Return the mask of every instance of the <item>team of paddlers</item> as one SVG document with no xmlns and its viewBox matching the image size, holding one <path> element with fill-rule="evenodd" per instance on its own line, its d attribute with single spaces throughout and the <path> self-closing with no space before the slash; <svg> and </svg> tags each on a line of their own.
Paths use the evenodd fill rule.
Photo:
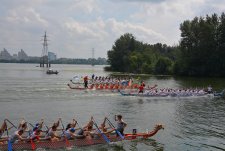
<svg viewBox="0 0 225 151">
<path fill-rule="evenodd" d="M 143 80 L 139 83 L 134 83 L 134 80 L 131 78 L 117 78 L 111 77 L 105 76 L 107 77 L 102 76 L 96 77 L 92 74 L 92 78 L 88 78 L 88 76 L 84 76 L 83 80 L 84 88 L 84 89 L 101 90 L 129 90 L 129 93 L 133 93 L 142 94 L 152 96 L 199 96 L 212 93 L 212 87 L 210 86 L 209 85 L 206 89 L 202 88 L 203 89 L 196 88 L 182 89 L 162 88 L 157 88 L 158 85 L 156 84 L 152 86 L 146 86 Z M 72 89 L 80 89 L 79 85 L 80 83 L 76 83 L 71 80 L 71 82 L 75 85 L 79 84 L 77 87 L 72 87 L 69 83 L 68 86 Z M 75 79 L 79 79 L 77 76 Z M 90 83 L 89 85 L 87 84 Z"/>
<path fill-rule="evenodd" d="M 64 139 L 70 140 L 75 138 L 79 139 L 88 138 L 97 138 L 104 134 L 104 135 L 108 135 L 108 134 L 112 135 L 123 136 L 124 134 L 124 129 L 127 125 L 123 120 L 121 115 L 116 115 L 114 119 L 118 122 L 115 128 L 114 126 L 106 116 L 103 121 L 100 125 L 97 125 L 93 117 L 91 117 L 91 118 L 85 126 L 81 127 L 80 126 L 76 120 L 74 119 L 70 122 L 64 127 L 63 123 L 61 118 L 59 118 L 57 122 L 53 123 L 50 127 L 46 126 L 43 119 L 39 122 L 35 124 L 34 125 L 30 123 L 25 121 L 24 119 L 20 122 L 18 127 L 13 124 L 12 122 L 7 119 L 5 119 L 1 127 L 0 128 L 0 145 L 3 144 L 12 143 L 10 144 L 16 143 L 20 141 L 26 142 L 45 141 L 58 141 Z M 9 137 L 9 132 L 12 128 L 16 129 L 13 134 Z M 60 125 L 61 123 L 61 128 L 59 129 Z M 60 134 L 58 133 L 61 132 Z M 6 134 L 8 135 L 3 135 Z"/>
<path fill-rule="evenodd" d="M 77 89 L 81 88 L 97 90 L 114 90 L 131 89 L 140 89 L 140 87 L 144 86 L 146 90 L 147 89 L 151 89 L 153 88 L 150 86 L 145 86 L 144 82 L 142 80 L 140 85 L 138 82 L 134 83 L 134 80 L 131 78 L 122 78 L 116 77 L 118 78 L 112 77 L 105 76 L 107 77 L 102 76 L 97 77 L 95 77 L 93 74 L 92 78 L 88 78 L 88 76 L 85 76 L 80 78 L 77 76 L 76 76 L 71 80 L 70 80 L 73 85 L 75 85 L 75 87 L 74 87 L 70 84 L 67 85 L 72 89 Z M 152 86 L 154 87 L 158 86 L 156 85 Z M 83 87 L 79 85 L 84 85 Z"/>
<path fill-rule="evenodd" d="M 138 91 L 139 95 L 141 92 L 143 95 L 156 96 L 200 96 L 208 94 L 211 94 L 212 92 L 211 86 L 206 89 L 200 89 L 196 88 L 190 89 L 180 89 L 164 88 L 160 88 L 162 89 L 155 88 L 146 90 L 145 91 L 143 87 L 140 89 L 139 87 L 139 93 Z M 130 93 L 132 93 L 131 91 Z"/>
</svg>

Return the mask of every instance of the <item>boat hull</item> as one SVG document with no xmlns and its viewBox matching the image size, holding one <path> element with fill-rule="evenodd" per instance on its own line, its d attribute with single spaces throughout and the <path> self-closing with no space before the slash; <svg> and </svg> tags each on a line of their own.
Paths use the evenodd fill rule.
<svg viewBox="0 0 225 151">
<path fill-rule="evenodd" d="M 72 84 L 75 86 L 72 86 L 72 85 L 68 83 L 67 85 L 70 89 L 81 90 L 93 90 L 106 91 L 117 92 L 121 90 L 124 90 L 129 91 L 127 90 L 132 91 L 137 91 L 137 88 L 124 87 L 116 88 L 103 88 L 97 87 L 99 88 L 94 87 L 90 88 L 92 87 L 84 88 L 83 83 L 80 84 Z M 147 88 L 146 90 L 151 90 Z M 80 85 L 82 84 L 82 86 Z"/>
<path fill-rule="evenodd" d="M 77 147 L 87 146 L 101 144 L 105 144 L 107 143 L 102 136 L 97 138 L 92 138 L 94 139 L 88 138 L 76 138 L 72 140 L 68 140 L 52 141 L 48 141 L 30 142 L 20 142 L 13 144 L 12 145 L 12 149 L 15 150 L 34 150 L 40 148 L 50 149 L 54 149 L 70 147 L 76 146 Z M 152 136 L 154 136 L 147 133 L 141 133 L 137 134 L 125 134 L 124 140 L 131 140 L 139 138 L 147 138 Z M 115 142 L 122 141 L 122 139 L 121 138 L 114 135 L 107 138 L 111 141 L 109 142 Z M 0 144 L 0 149 L 1 151 L 6 150 L 8 150 L 8 144 L 2 144 L 1 146 Z"/>
</svg>

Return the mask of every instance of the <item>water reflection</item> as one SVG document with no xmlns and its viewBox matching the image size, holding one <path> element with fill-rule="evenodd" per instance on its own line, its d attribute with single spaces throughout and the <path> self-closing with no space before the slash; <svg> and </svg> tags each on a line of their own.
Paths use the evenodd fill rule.
<svg viewBox="0 0 225 151">
<path fill-rule="evenodd" d="M 143 99 L 138 99 L 138 104 L 143 104 L 144 103 Z"/>
<path fill-rule="evenodd" d="M 134 151 L 143 150 L 159 151 L 163 151 L 164 149 L 164 145 L 160 143 L 153 139 L 140 139 L 132 141 L 131 140 L 130 146 L 130 150 Z M 139 148 L 140 143 L 142 146 L 143 144 L 142 148 Z M 144 146 L 146 147 L 143 147 Z"/>
<path fill-rule="evenodd" d="M 213 90 L 219 91 L 223 90 L 225 87 L 225 79 L 223 78 L 202 78 L 186 77 L 174 77 L 175 81 L 179 82 L 180 85 L 185 88 L 193 88 L 198 87 L 196 88 L 201 88 L 205 87 L 205 88 L 210 85 L 215 89 Z"/>
</svg>

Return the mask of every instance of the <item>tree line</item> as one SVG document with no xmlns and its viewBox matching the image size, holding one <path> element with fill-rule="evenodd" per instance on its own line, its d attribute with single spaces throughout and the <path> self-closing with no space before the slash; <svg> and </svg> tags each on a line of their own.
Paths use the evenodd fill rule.
<svg viewBox="0 0 225 151">
<path fill-rule="evenodd" d="M 176 46 L 168 46 L 165 44 L 158 43 L 156 44 L 149 44 L 138 41 L 131 33 L 126 33 L 116 40 L 111 50 L 107 52 L 109 66 L 105 68 L 106 70 L 122 72 L 155 74 L 168 75 L 200 76 L 225 76 L 225 18 L 225 14 L 223 13 L 219 16 L 216 14 L 212 14 L 211 16 L 207 15 L 204 17 L 196 17 L 192 20 L 187 20 L 180 24 L 181 36 L 180 43 Z"/>
<path fill-rule="evenodd" d="M 100 57 L 96 59 L 95 58 L 93 59 L 94 58 L 82 59 L 77 59 L 61 58 L 58 59 L 50 62 L 53 64 L 79 64 L 94 65 L 106 65 L 107 63 L 107 59 L 103 58 L 100 58 Z"/>
</svg>

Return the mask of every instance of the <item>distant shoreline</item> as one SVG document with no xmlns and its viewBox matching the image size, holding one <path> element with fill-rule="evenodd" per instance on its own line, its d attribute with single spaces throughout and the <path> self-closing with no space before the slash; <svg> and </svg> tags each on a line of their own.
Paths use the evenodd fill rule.
<svg viewBox="0 0 225 151">
<path fill-rule="evenodd" d="M 62 58 L 52 61 L 48 62 L 51 64 L 75 64 L 82 65 L 80 64 L 87 65 L 108 65 L 107 62 L 108 61 L 104 58 L 102 58 L 94 59 L 94 61 L 91 59 L 73 59 Z M 33 60 L 0 60 L 0 63 L 20 63 L 24 64 L 22 63 L 35 64 L 40 64 L 40 59 L 35 59 Z"/>
<path fill-rule="evenodd" d="M 0 64 L 4 64 L 2 63 L 9 64 L 11 63 L 16 64 L 36 64 L 40 65 L 40 63 L 32 62 L 1 62 L 0 60 Z M 77 64 L 67 63 L 52 63 L 50 64 L 56 65 L 57 64 L 61 64 L 74 65 L 93 65 L 91 64 L 83 64 L 75 63 Z M 104 65 L 109 65 L 107 64 L 97 64 L 93 66 Z"/>
</svg>

